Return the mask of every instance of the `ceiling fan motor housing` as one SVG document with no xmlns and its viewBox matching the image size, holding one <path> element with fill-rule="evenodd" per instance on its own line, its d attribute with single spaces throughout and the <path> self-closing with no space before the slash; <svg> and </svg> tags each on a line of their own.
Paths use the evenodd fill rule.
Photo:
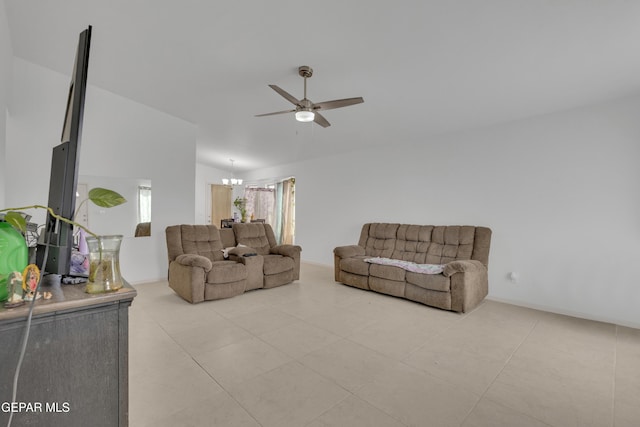
<svg viewBox="0 0 640 427">
<path fill-rule="evenodd" d="M 300 76 L 304 78 L 308 78 L 312 76 L 313 74 L 313 70 L 311 67 L 307 66 L 301 66 L 298 68 L 298 72 Z"/>
</svg>

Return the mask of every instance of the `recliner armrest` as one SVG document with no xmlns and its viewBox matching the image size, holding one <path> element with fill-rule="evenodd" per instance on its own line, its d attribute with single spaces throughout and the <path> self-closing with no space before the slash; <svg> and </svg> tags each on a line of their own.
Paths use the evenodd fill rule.
<svg viewBox="0 0 640 427">
<path fill-rule="evenodd" d="M 257 255 L 257 251 L 253 248 L 246 246 L 238 246 L 228 251 L 230 255 L 234 255 L 240 257 L 244 256 L 246 254 L 252 254 Z"/>
<path fill-rule="evenodd" d="M 186 266 L 199 267 L 203 268 L 208 273 L 212 268 L 212 261 L 204 256 L 193 254 L 182 254 L 177 257 L 175 261 L 180 264 Z"/>
<path fill-rule="evenodd" d="M 443 275 L 449 277 L 456 273 L 474 272 L 485 271 L 487 270 L 486 266 L 479 261 L 475 260 L 456 260 L 448 263 L 444 266 Z"/>
<path fill-rule="evenodd" d="M 297 245 L 283 244 L 284 245 L 279 245 L 271 248 L 270 251 L 271 254 L 276 254 L 294 258 L 300 254 L 302 247 Z"/>
<path fill-rule="evenodd" d="M 356 256 L 361 256 L 365 255 L 365 249 L 358 245 L 349 245 L 347 246 L 343 246 L 334 248 L 334 254 L 340 258 L 348 258 Z"/>
</svg>

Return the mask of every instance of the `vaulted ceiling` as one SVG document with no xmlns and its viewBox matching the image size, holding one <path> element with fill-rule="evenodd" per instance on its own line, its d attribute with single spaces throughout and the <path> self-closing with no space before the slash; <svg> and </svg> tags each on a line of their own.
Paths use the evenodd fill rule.
<svg viewBox="0 0 640 427">
<path fill-rule="evenodd" d="M 229 169 L 231 157 L 238 172 L 379 145 L 421 143 L 429 136 L 540 115 L 640 92 L 640 1 L 608 0 L 397 0 L 326 0 L 313 2 L 298 0 L 174 0 L 4 0 L 14 56 L 69 75 L 78 35 L 88 24 L 93 26 L 89 83 L 198 125 L 198 160 L 218 168 Z M 308 81 L 308 98 L 315 102 L 362 95 L 365 103 L 323 113 L 332 125 L 326 129 L 314 124 L 296 122 L 292 114 L 255 118 L 256 114 L 289 109 L 292 105 L 267 86 L 274 83 L 298 98 L 303 98 L 303 79 L 296 74 L 299 65 L 311 65 L 315 74 Z"/>
</svg>

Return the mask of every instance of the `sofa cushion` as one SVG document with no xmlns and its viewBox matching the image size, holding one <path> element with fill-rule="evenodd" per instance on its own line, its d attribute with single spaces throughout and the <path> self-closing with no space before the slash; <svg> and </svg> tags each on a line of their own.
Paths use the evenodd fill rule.
<svg viewBox="0 0 640 427">
<path fill-rule="evenodd" d="M 293 259 L 289 257 L 285 257 L 281 255 L 269 254 L 271 255 L 263 255 L 264 260 L 264 264 L 263 269 L 265 275 L 272 275 L 281 273 L 295 269 L 294 268 L 294 263 Z"/>
<path fill-rule="evenodd" d="M 235 235 L 232 229 L 233 228 L 220 228 L 219 231 L 220 236 L 223 247 L 234 247 L 236 246 Z"/>
<path fill-rule="evenodd" d="M 363 260 L 368 257 L 362 256 L 357 256 L 357 257 L 341 259 L 340 262 L 340 269 L 346 272 L 358 275 L 368 276 L 370 264 Z"/>
<path fill-rule="evenodd" d="M 453 260 L 460 259 L 466 260 L 471 258 L 474 243 L 475 227 L 471 226 L 424 226 L 403 224 L 398 227 L 396 244 L 391 258 L 404 260 L 422 264 L 444 264 Z"/>
<path fill-rule="evenodd" d="M 396 238 L 396 234 L 399 224 L 376 223 L 366 224 L 363 228 L 360 239 L 359 246 L 365 247 L 365 254 L 368 256 L 382 257 L 391 258 L 395 246 Z"/>
<path fill-rule="evenodd" d="M 213 261 L 220 261 L 224 260 L 222 251 L 223 247 L 220 237 L 219 231 L 215 226 L 207 225 L 180 225 L 181 240 L 183 253 L 188 254 L 195 254 L 203 256 Z"/>
<path fill-rule="evenodd" d="M 369 286 L 371 290 L 382 293 L 398 297 L 403 297 L 405 293 L 406 282 L 402 281 L 389 280 L 387 279 L 376 277 L 371 276 L 369 279 Z"/>
<path fill-rule="evenodd" d="M 240 281 L 223 284 L 205 284 L 204 295 L 205 300 L 215 300 L 223 298 L 227 298 L 242 294 L 245 290 L 246 283 L 245 279 Z"/>
<path fill-rule="evenodd" d="M 369 270 L 370 276 L 396 281 L 405 281 L 405 270 L 399 267 L 392 266 L 388 265 L 372 264 Z"/>
<path fill-rule="evenodd" d="M 283 272 L 275 274 L 265 274 L 263 278 L 263 288 L 271 288 L 284 285 L 290 283 L 294 280 L 293 276 L 294 270 L 288 270 Z"/>
<path fill-rule="evenodd" d="M 439 226 L 434 228 L 432 235 L 432 242 L 427 253 L 426 263 L 430 263 L 445 264 L 451 261 L 459 259 L 466 260 L 470 259 L 473 251 L 473 244 L 475 233 L 475 228 L 471 226 Z"/>
<path fill-rule="evenodd" d="M 261 223 L 245 223 L 243 224 L 233 224 L 233 229 L 237 243 L 245 245 L 255 249 L 258 254 L 263 255 L 269 254 L 271 246 L 275 246 L 274 242 L 270 242 L 265 225 Z"/>
<path fill-rule="evenodd" d="M 442 292 L 426 289 L 407 283 L 405 287 L 405 298 L 427 305 L 447 310 L 452 310 L 452 298 L 450 292 Z"/>
<path fill-rule="evenodd" d="M 210 284 L 223 284 L 243 280 L 247 278 L 247 272 L 246 268 L 243 264 L 232 261 L 216 261 L 212 263 L 212 268 L 208 273 L 206 282 Z"/>
<path fill-rule="evenodd" d="M 426 255 L 432 240 L 432 233 L 435 226 L 425 226 L 401 224 L 398 229 L 396 244 L 391 258 L 422 264 L 426 264 Z"/>
<path fill-rule="evenodd" d="M 450 292 L 450 279 L 442 274 L 423 274 L 411 272 L 406 272 L 406 282 L 425 289 L 446 292 Z"/>
<path fill-rule="evenodd" d="M 345 284 L 351 286 L 356 287 L 361 289 L 370 290 L 369 283 L 369 275 L 362 275 L 354 274 L 344 271 L 340 271 L 340 281 Z"/>
</svg>

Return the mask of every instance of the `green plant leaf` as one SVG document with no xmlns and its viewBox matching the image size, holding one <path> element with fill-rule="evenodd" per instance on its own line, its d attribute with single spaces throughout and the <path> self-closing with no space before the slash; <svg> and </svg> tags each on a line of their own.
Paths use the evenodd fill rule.
<svg viewBox="0 0 640 427">
<path fill-rule="evenodd" d="M 105 188 L 96 187 L 90 190 L 88 195 L 90 200 L 98 206 L 106 208 L 111 208 L 122 204 L 126 202 L 126 200 L 123 196 L 116 192 Z"/>
<path fill-rule="evenodd" d="M 4 215 L 4 220 L 18 230 L 24 233 L 26 230 L 26 222 L 23 216 L 17 212 L 11 211 Z"/>
</svg>

